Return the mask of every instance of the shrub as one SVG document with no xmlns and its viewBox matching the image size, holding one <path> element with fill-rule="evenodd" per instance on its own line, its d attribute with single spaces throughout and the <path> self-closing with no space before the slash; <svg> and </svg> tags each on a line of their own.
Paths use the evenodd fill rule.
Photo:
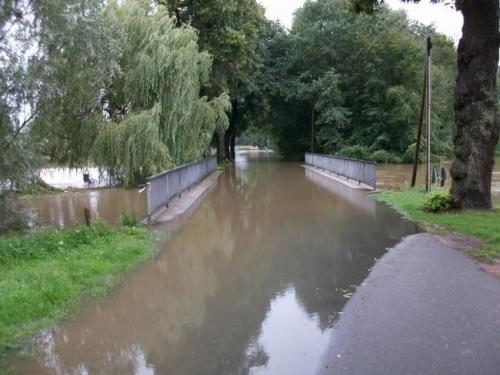
<svg viewBox="0 0 500 375">
<path fill-rule="evenodd" d="M 23 230 L 27 228 L 29 224 L 28 218 L 20 201 L 17 196 L 14 192 L 2 191 L 0 189 L 0 234 L 6 233 L 12 231 L 19 231 Z"/>
<path fill-rule="evenodd" d="M 399 163 L 401 162 L 401 158 L 385 150 L 378 150 L 374 152 L 373 152 L 370 158 L 370 160 L 374 161 L 378 163 Z"/>
<path fill-rule="evenodd" d="M 445 211 L 450 209 L 455 206 L 453 198 L 448 190 L 435 190 L 426 195 L 424 202 L 424 208 L 426 211 L 437 212 Z"/>
<path fill-rule="evenodd" d="M 350 158 L 366 160 L 370 159 L 371 154 L 369 148 L 364 146 L 356 145 L 355 146 L 351 146 L 342 148 L 337 154 L 340 156 Z"/>
<path fill-rule="evenodd" d="M 121 222 L 123 226 L 130 227 L 135 227 L 138 225 L 138 221 L 137 217 L 135 213 L 133 213 L 129 215 L 125 213 L 124 212 L 121 216 Z"/>
</svg>

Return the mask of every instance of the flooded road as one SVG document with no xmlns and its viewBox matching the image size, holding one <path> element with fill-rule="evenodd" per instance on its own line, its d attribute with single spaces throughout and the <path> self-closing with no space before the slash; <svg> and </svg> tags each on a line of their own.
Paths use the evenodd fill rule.
<svg viewBox="0 0 500 375">
<path fill-rule="evenodd" d="M 140 189 L 106 188 L 86 190 L 23 197 L 30 218 L 33 226 L 53 226 L 61 228 L 83 220 L 83 206 L 90 206 L 93 218 L 105 220 L 112 223 L 118 223 L 122 213 L 135 214 L 140 220 L 146 216 L 146 193 L 139 193 Z M 404 164 L 378 164 L 377 169 L 377 184 L 379 188 L 403 189 L 409 187 L 411 179 L 412 166 Z M 81 177 L 81 170 L 51 169 L 43 172 L 43 178 L 53 186 L 63 188 L 70 186 L 84 187 Z M 497 157 L 493 174 L 492 191 L 492 197 L 494 204 L 500 204 L 500 158 Z M 418 185 L 425 185 L 425 172 L 424 167 L 420 165 L 417 180 Z M 91 176 L 98 178 L 98 170 L 90 169 Z M 449 171 L 450 162 L 440 164 Z M 258 153 L 254 153 L 252 157 L 258 157 Z M 450 177 L 448 172 L 448 186 L 450 183 Z M 267 157 L 263 153 L 260 157 Z"/>
<path fill-rule="evenodd" d="M 418 231 L 415 225 L 400 218 L 398 214 L 364 195 L 302 168 L 300 164 L 248 159 L 240 155 L 236 165 L 227 170 L 217 185 L 178 231 L 172 234 L 157 257 L 130 274 L 105 300 L 86 304 L 74 319 L 43 332 L 30 348 L 10 356 L 7 366 L 16 374 L 167 374 L 172 375 L 219 374 L 314 374 L 321 364 L 320 358 L 327 347 L 333 327 L 350 295 L 368 274 L 375 261 L 403 237 Z"/>
</svg>

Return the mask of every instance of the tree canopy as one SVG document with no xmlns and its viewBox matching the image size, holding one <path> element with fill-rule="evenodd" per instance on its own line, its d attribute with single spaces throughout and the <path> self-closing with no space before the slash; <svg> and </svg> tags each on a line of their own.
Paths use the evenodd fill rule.
<svg viewBox="0 0 500 375">
<path fill-rule="evenodd" d="M 414 150 L 423 75 L 425 35 L 432 34 L 435 46 L 435 85 L 436 99 L 433 104 L 434 136 L 434 153 L 444 157 L 451 156 L 453 113 L 452 97 L 455 73 L 454 63 L 455 53 L 452 41 L 428 27 L 409 22 L 404 13 L 392 11 L 385 7 L 375 14 L 355 14 L 345 1 L 320 0 L 307 3 L 297 11 L 292 28 L 289 33 L 279 25 L 273 25 L 269 36 L 267 57 L 260 81 L 261 100 L 270 103 L 267 121 L 275 125 L 273 129 L 276 144 L 284 155 L 300 158 L 303 152 L 312 148 L 316 151 L 384 162 L 411 161 Z"/>
</svg>

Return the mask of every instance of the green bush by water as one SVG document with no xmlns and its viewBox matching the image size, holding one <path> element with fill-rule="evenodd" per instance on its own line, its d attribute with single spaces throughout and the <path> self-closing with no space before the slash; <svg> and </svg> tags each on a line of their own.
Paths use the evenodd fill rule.
<svg viewBox="0 0 500 375">
<path fill-rule="evenodd" d="M 435 212 L 439 212 L 446 211 L 454 207 L 454 203 L 453 198 L 450 193 L 448 189 L 438 189 L 440 190 L 435 190 L 427 194 L 424 201 L 423 206 L 426 211 Z"/>
<path fill-rule="evenodd" d="M 128 227 L 136 227 L 139 223 L 139 221 L 135 213 L 133 213 L 129 215 L 127 213 L 123 213 L 120 218 L 121 220 L 122 225 Z"/>
<path fill-rule="evenodd" d="M 117 282 L 121 273 L 130 271 L 138 264 L 149 258 L 158 247 L 152 245 L 150 233 L 145 228 L 127 227 L 114 227 L 101 223 L 94 223 L 89 229 L 81 224 L 63 230 L 49 229 L 24 235 L 11 235 L 0 238 L 0 351 L 19 346 L 23 340 L 56 321 L 70 316 L 80 301 L 91 296 L 101 296 Z"/>
</svg>

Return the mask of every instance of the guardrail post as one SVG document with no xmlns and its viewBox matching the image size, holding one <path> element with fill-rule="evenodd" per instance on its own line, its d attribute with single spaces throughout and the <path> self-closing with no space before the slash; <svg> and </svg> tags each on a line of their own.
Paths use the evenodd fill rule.
<svg viewBox="0 0 500 375">
<path fill-rule="evenodd" d="M 151 198 L 152 200 L 151 193 L 151 184 L 149 181 L 146 183 L 147 201 L 147 220 L 149 224 L 151 221 L 151 216 L 153 208 L 152 209 L 152 205 Z"/>
</svg>

